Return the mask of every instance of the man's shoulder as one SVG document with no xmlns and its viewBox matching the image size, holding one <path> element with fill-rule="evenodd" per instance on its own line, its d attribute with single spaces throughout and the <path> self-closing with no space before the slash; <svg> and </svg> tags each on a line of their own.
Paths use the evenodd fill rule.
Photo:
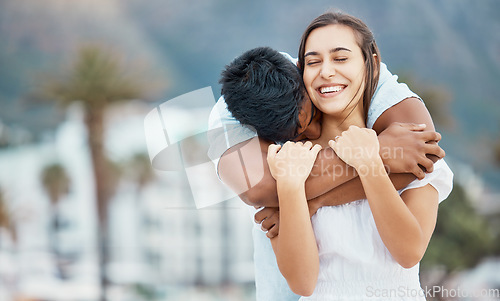
<svg viewBox="0 0 500 301">
<path fill-rule="evenodd" d="M 412 91 L 409 88 L 405 83 L 398 83 L 398 76 L 392 74 L 384 63 L 381 63 L 380 70 L 379 81 L 375 92 L 372 98 L 368 112 L 367 127 L 371 128 L 380 115 L 388 109 L 406 99 L 413 97 L 420 99 L 420 97 Z"/>
</svg>

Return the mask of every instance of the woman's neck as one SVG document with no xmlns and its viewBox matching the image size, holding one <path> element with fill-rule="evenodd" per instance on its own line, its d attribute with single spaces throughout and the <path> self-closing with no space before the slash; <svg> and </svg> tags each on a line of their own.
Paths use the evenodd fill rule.
<svg viewBox="0 0 500 301">
<path fill-rule="evenodd" d="M 363 109 L 361 108 L 353 111 L 350 115 L 339 118 L 339 116 L 333 116 L 324 114 L 322 118 L 322 127 L 321 136 L 314 142 L 323 146 L 324 147 L 328 147 L 328 141 L 333 139 L 337 136 L 341 135 L 343 131 L 348 130 L 349 126 L 354 125 L 362 128 L 366 127 Z"/>
</svg>

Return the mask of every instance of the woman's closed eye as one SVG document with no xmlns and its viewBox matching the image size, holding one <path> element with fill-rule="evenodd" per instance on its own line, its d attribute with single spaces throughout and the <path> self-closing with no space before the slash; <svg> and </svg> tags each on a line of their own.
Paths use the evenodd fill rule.
<svg viewBox="0 0 500 301">
<path fill-rule="evenodd" d="M 337 62 L 344 62 L 348 60 L 348 58 L 346 57 L 337 57 L 339 58 L 334 58 L 334 61 Z"/>
<path fill-rule="evenodd" d="M 313 66 L 318 64 L 321 62 L 318 60 L 309 60 L 311 61 L 307 61 L 306 64 L 308 66 Z"/>
</svg>

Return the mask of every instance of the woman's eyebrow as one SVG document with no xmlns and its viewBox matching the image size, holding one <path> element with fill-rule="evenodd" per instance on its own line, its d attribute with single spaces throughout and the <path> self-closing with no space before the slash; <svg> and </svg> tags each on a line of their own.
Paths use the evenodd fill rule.
<svg viewBox="0 0 500 301">
<path fill-rule="evenodd" d="M 340 51 L 344 51 L 353 52 L 349 49 L 344 47 L 337 47 L 335 48 L 330 50 L 329 52 L 332 53 Z"/>
<path fill-rule="evenodd" d="M 313 55 L 319 55 L 319 53 L 315 51 L 310 51 L 312 52 L 308 52 L 303 56 L 305 57 Z"/>
<path fill-rule="evenodd" d="M 344 51 L 353 52 L 349 49 L 344 47 L 337 47 L 330 50 L 329 53 L 334 53 L 340 51 Z M 305 57 L 313 55 L 319 55 L 319 53 L 315 51 L 309 51 L 311 52 L 307 52 L 304 56 Z"/>
</svg>

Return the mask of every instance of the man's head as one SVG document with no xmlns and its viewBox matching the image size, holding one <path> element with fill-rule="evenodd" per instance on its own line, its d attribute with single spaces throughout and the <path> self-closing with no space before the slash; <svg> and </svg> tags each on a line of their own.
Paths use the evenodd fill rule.
<svg viewBox="0 0 500 301">
<path fill-rule="evenodd" d="M 280 53 L 268 47 L 260 47 L 247 51 L 226 66 L 221 75 L 222 93 L 229 110 L 236 119 L 242 123 L 254 127 L 260 137 L 275 142 L 283 142 L 289 140 L 298 140 L 308 138 L 313 139 L 319 137 L 320 132 L 319 123 L 319 114 L 315 114 L 315 109 L 307 96 L 299 69 L 289 60 Z"/>
</svg>

